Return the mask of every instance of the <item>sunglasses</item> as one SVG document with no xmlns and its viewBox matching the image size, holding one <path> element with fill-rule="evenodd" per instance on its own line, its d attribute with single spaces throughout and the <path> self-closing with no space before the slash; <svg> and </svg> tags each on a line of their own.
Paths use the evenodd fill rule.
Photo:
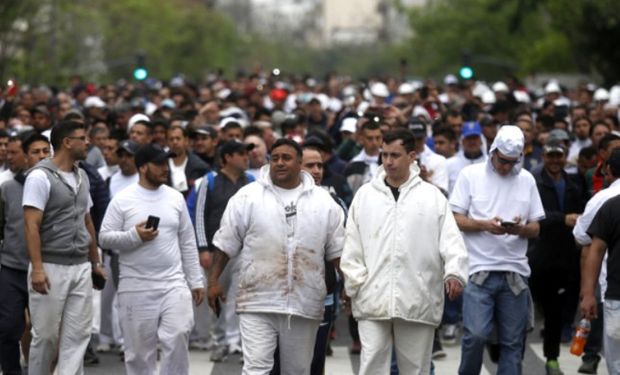
<svg viewBox="0 0 620 375">
<path fill-rule="evenodd" d="M 507 159 L 500 156 L 496 153 L 495 155 L 499 163 L 505 165 L 515 165 L 521 160 L 517 159 L 515 160 L 511 159 Z"/>
</svg>

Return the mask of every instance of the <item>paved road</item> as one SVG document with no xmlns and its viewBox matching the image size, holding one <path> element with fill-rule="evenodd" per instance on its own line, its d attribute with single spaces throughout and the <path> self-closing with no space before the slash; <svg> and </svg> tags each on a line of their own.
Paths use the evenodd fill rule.
<svg viewBox="0 0 620 375">
<path fill-rule="evenodd" d="M 332 345 L 334 353 L 327 361 L 325 375 L 356 375 L 359 368 L 359 355 L 349 355 L 348 348 L 350 342 L 345 317 L 340 317 L 337 321 L 337 337 Z M 216 364 L 209 361 L 209 351 L 191 351 L 190 375 L 222 375 L 241 374 L 240 356 L 230 356 L 225 362 Z M 525 354 L 523 374 L 530 375 L 544 375 L 544 357 L 542 353 L 542 343 L 537 329 L 528 336 L 528 346 Z M 86 375 L 117 375 L 125 374 L 123 364 L 116 353 L 99 354 L 102 362 L 98 365 L 86 368 Z M 445 346 L 446 357 L 435 361 L 436 375 L 451 375 L 456 374 L 460 357 L 460 346 Z M 570 355 L 568 345 L 563 345 L 561 349 L 560 363 L 565 375 L 578 375 L 577 370 L 581 362 L 579 358 Z M 484 367 L 481 374 L 486 375 L 495 374 L 496 366 L 485 356 Z M 603 360 L 599 366 L 598 375 L 608 375 L 607 371 Z"/>
</svg>

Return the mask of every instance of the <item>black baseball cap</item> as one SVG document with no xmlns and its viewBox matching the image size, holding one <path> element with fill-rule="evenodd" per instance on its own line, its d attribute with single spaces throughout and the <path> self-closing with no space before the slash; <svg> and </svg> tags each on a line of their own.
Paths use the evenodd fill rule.
<svg viewBox="0 0 620 375">
<path fill-rule="evenodd" d="M 139 147 L 135 154 L 135 162 L 137 169 L 144 165 L 148 163 L 154 163 L 159 164 L 167 160 L 168 158 L 177 156 L 174 152 L 165 151 L 159 144 L 147 144 Z"/>
<path fill-rule="evenodd" d="M 556 153 L 560 153 L 565 155 L 567 154 L 567 150 L 565 145 L 560 140 L 554 139 L 555 140 L 547 141 L 547 142 L 544 147 L 543 150 L 545 154 Z"/>
<path fill-rule="evenodd" d="M 255 145 L 251 143 L 246 144 L 236 140 L 229 140 L 221 145 L 219 149 L 220 156 L 223 160 L 224 155 L 227 155 L 240 152 L 246 152 L 254 149 Z"/>
<path fill-rule="evenodd" d="M 192 136 L 199 135 L 203 135 L 208 136 L 211 138 L 217 138 L 217 131 L 211 126 L 207 125 L 203 125 L 194 129 L 191 133 Z"/>
<path fill-rule="evenodd" d="M 412 117 L 408 125 L 409 130 L 412 132 L 415 138 L 423 138 L 427 136 L 426 125 L 421 119 L 417 117 Z"/>
<path fill-rule="evenodd" d="M 116 149 L 116 154 L 119 155 L 124 152 L 129 154 L 131 155 L 135 155 L 137 150 L 138 150 L 139 146 L 136 142 L 129 140 L 123 140 L 118 146 L 117 151 Z"/>
</svg>

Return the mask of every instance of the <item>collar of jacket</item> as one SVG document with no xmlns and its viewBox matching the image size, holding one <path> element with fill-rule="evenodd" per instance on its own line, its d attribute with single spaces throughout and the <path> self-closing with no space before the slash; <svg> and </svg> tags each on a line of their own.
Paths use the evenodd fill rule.
<svg viewBox="0 0 620 375">
<path fill-rule="evenodd" d="M 419 166 L 415 162 L 410 165 L 410 175 L 407 181 L 400 186 L 399 189 L 400 193 L 403 194 L 415 186 L 422 182 L 422 180 L 419 175 L 420 171 Z M 388 186 L 384 182 L 387 176 L 385 171 L 383 165 L 378 167 L 376 174 L 371 182 L 372 186 L 377 189 L 391 195 L 392 194 Z"/>
</svg>

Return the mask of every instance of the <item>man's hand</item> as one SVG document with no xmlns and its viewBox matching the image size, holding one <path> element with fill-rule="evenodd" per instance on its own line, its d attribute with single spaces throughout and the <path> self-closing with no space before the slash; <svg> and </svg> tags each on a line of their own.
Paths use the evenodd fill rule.
<svg viewBox="0 0 620 375">
<path fill-rule="evenodd" d="M 211 267 L 212 263 L 212 255 L 210 251 L 203 251 L 199 253 L 199 260 L 201 265 L 204 269 L 208 269 Z"/>
<path fill-rule="evenodd" d="M 202 288 L 197 288 L 192 290 L 191 293 L 192 293 L 192 297 L 196 306 L 198 306 L 204 301 L 205 295 L 206 293 L 205 288 L 201 287 Z"/>
<path fill-rule="evenodd" d="M 569 227 L 574 227 L 578 218 L 580 215 L 576 213 L 572 213 L 570 214 L 566 214 L 565 217 L 565 225 Z"/>
<path fill-rule="evenodd" d="M 451 277 L 450 277 L 445 281 L 444 286 L 445 284 L 445 290 L 450 300 L 454 300 L 460 296 L 462 294 L 463 290 L 463 286 L 460 281 L 455 278 Z"/>
<path fill-rule="evenodd" d="M 139 223 L 135 226 L 139 236 L 143 242 L 151 241 L 152 240 L 157 237 L 158 233 L 159 233 L 158 230 L 154 230 L 153 228 L 148 228 L 150 229 L 145 228 L 146 222 L 147 221 L 144 221 Z"/>
<path fill-rule="evenodd" d="M 431 182 L 433 175 L 434 170 L 429 170 L 423 165 L 419 163 L 418 163 L 420 168 L 420 172 L 419 174 L 422 179 L 426 182 L 431 183 Z"/>
<path fill-rule="evenodd" d="M 219 316 L 219 305 L 217 302 L 218 299 L 222 301 L 222 302 L 226 302 L 226 298 L 223 290 L 219 284 L 215 284 L 211 285 L 208 285 L 207 294 L 208 303 L 210 308 Z"/>
<path fill-rule="evenodd" d="M 346 294 L 344 290 L 343 291 L 342 289 L 340 298 L 341 298 L 343 306 L 343 310 L 346 315 L 351 315 L 352 313 L 351 298 Z"/>
<path fill-rule="evenodd" d="M 582 316 L 587 319 L 591 320 L 597 318 L 597 303 L 596 299 L 593 294 L 588 294 L 583 296 L 580 304 L 580 308 Z"/>
<path fill-rule="evenodd" d="M 100 265 L 99 263 L 94 266 L 93 265 L 92 272 L 95 274 L 101 277 L 105 280 L 107 280 L 107 275 L 104 269 L 101 264 Z M 93 288 L 97 290 L 102 290 L 95 287 Z"/>
<path fill-rule="evenodd" d="M 33 289 L 37 292 L 41 294 L 46 295 L 49 289 L 51 289 L 51 285 L 49 280 L 44 270 L 40 269 L 41 270 L 33 270 L 31 274 L 31 281 Z"/>
<path fill-rule="evenodd" d="M 483 231 L 486 231 L 496 235 L 502 235 L 507 233 L 507 231 L 505 227 L 501 226 L 501 219 L 497 217 L 494 218 L 489 220 L 484 220 L 480 222 Z"/>
</svg>

